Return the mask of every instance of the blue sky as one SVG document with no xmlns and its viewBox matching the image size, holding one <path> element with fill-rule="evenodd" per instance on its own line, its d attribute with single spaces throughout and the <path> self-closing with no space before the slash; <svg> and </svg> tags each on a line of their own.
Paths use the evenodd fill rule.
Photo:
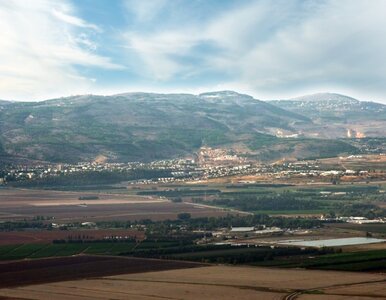
<svg viewBox="0 0 386 300">
<path fill-rule="evenodd" d="M 260 99 L 282 99 L 315 92 L 338 92 L 366 100 L 386 102 L 386 1 L 380 0 L 367 1 L 363 0 L 307 1 L 288 0 L 264 1 L 232 0 L 48 0 L 0 0 L 0 23 L 2 35 L 0 39 L 0 99 L 24 100 L 28 101 L 80 94 L 110 94 L 135 91 L 160 92 L 182 92 L 197 93 L 216 90 L 234 90 L 250 94 Z"/>
</svg>

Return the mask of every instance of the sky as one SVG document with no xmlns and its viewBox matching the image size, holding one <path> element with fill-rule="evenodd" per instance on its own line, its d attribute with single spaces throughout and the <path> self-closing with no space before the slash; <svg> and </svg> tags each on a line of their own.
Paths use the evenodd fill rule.
<svg viewBox="0 0 386 300">
<path fill-rule="evenodd" d="M 253 95 L 257 99 L 282 99 L 318 92 L 335 92 L 366 100 L 386 102 L 386 0 L 317 0 L 273 0 L 267 1 L 227 0 L 34 0 L 0 0 L 0 99 L 31 101 L 81 94 L 100 94 L 105 95 L 135 91 L 173 93 L 180 92 L 197 94 L 205 91 L 232 90 Z"/>
</svg>

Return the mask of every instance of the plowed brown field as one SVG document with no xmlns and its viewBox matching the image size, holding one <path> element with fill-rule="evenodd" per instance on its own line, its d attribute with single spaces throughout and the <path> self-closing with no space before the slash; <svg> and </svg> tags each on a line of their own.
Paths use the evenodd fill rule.
<svg viewBox="0 0 386 300">
<path fill-rule="evenodd" d="M 79 197 L 91 195 L 90 193 L 36 190 L 6 189 L 0 189 L 0 221 L 5 221 L 31 219 L 37 216 L 43 216 L 47 218 L 53 218 L 51 222 L 84 222 L 88 221 L 135 220 L 148 219 L 157 220 L 176 219 L 179 213 L 185 212 L 190 214 L 194 217 L 199 217 L 222 216 L 230 213 L 221 209 L 210 207 L 205 207 L 184 203 L 174 203 L 168 200 L 155 197 L 97 193 L 92 193 L 100 198 L 97 200 L 79 200 Z"/>
<path fill-rule="evenodd" d="M 252 267 L 211 266 L 204 266 L 196 268 L 186 268 L 153 272 L 125 274 L 113 276 L 92 278 L 74 281 L 67 281 L 11 288 L 0 289 L 0 296 L 30 299 L 64 299 L 80 300 L 85 299 L 136 299 L 143 300 L 166 299 L 220 299 L 224 300 L 237 299 L 323 299 L 340 299 L 344 300 L 357 299 L 382 299 L 386 297 L 385 291 L 386 275 L 378 274 L 299 270 L 287 270 Z"/>
</svg>

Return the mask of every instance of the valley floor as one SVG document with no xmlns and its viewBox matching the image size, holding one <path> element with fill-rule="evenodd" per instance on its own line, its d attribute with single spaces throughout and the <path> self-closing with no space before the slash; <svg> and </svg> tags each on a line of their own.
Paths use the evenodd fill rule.
<svg viewBox="0 0 386 300">
<path fill-rule="evenodd" d="M 193 268 L 140 273 L 126 274 L 104 277 L 95 277 L 74 281 L 65 281 L 0 289 L 0 299 L 71 299 L 75 300 L 86 299 L 139 299 L 143 300 L 160 299 L 306 299 L 314 300 L 335 299 L 386 299 L 386 274 L 355 273 L 328 271 L 315 271 L 296 269 L 276 269 L 256 267 L 230 266 L 200 266 Z"/>
</svg>

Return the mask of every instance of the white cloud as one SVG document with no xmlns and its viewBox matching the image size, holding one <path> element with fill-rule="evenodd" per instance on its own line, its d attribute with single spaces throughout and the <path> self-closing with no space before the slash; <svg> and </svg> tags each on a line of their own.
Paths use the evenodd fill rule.
<svg viewBox="0 0 386 300">
<path fill-rule="evenodd" d="M 97 31 L 101 31 L 99 27 L 93 24 L 88 23 L 83 20 L 82 19 L 65 13 L 56 9 L 53 9 L 52 12 L 53 15 L 60 20 L 65 22 L 71 25 L 78 26 L 76 27 L 89 28 Z"/>
<path fill-rule="evenodd" d="M 95 54 L 96 44 L 89 38 L 88 33 L 93 34 L 100 30 L 96 25 L 90 24 L 74 15 L 74 8 L 66 1 L 59 1 L 37 0 L 32 1 L 14 0 L 0 1 L 0 26 L 1 30 L 0 47 L 0 98 L 7 99 L 16 99 L 31 100 L 36 98 L 49 97 L 84 92 L 89 90 L 95 80 L 81 75 L 77 70 L 77 66 L 94 67 L 109 69 L 121 69 L 120 65 L 113 63 L 109 58 Z"/>
<path fill-rule="evenodd" d="M 167 80 L 182 72 L 187 72 L 189 68 L 181 64 L 176 61 L 176 56 L 181 56 L 188 54 L 197 41 L 197 38 L 183 32 L 165 32 L 157 35 L 149 37 L 132 34 L 125 35 L 125 39 L 129 42 L 127 48 L 136 52 L 140 57 L 144 63 L 145 69 L 142 69 L 157 80 Z"/>
<path fill-rule="evenodd" d="M 386 95 L 386 38 L 386 1 L 378 0 L 369 1 L 353 0 L 342 0 L 338 1 L 258 1 L 246 2 L 237 9 L 215 15 L 204 23 L 195 22 L 171 26 L 145 33 L 129 29 L 125 36 L 128 47 L 138 55 L 145 66 L 146 76 L 171 81 L 185 73 L 194 74 L 205 79 L 208 71 L 225 74 L 233 78 L 229 84 L 244 87 L 266 97 L 274 97 L 314 89 L 337 89 L 353 91 L 355 95 L 365 95 L 379 98 Z M 209 44 L 215 47 L 218 51 L 196 51 L 200 46 Z"/>
<path fill-rule="evenodd" d="M 386 2 L 341 1 L 331 3 L 315 12 L 310 11 L 308 16 L 299 23 L 291 23 L 281 29 L 267 41 L 250 49 L 242 61 L 242 76 L 254 87 L 271 91 L 278 89 L 299 89 L 309 86 L 338 85 L 343 87 L 356 86 L 360 89 L 370 91 L 368 79 L 372 80 L 374 85 L 380 85 L 386 78 L 386 57 L 384 53 L 386 42 L 382 37 L 386 35 L 386 20 L 378 11 L 386 11 Z"/>
<path fill-rule="evenodd" d="M 167 4 L 167 0 L 147 0 L 143 1 L 133 0 L 126 0 L 124 3 L 127 9 L 128 10 L 133 12 L 135 16 L 139 21 L 144 22 L 149 21 L 155 17 L 163 7 Z"/>
<path fill-rule="evenodd" d="M 143 1 L 125 0 L 124 4 L 128 11 L 126 28 L 119 28 L 120 21 L 110 23 L 108 18 L 119 11 L 112 11 L 104 14 L 106 24 L 93 24 L 81 18 L 70 0 L 8 0 L 0 2 L 0 99 L 31 99 L 99 91 L 121 84 L 126 80 L 133 85 L 140 84 L 142 89 L 162 88 L 194 90 L 200 87 L 231 89 L 235 88 L 262 98 L 280 98 L 315 91 L 347 91 L 354 96 L 377 100 L 386 99 L 386 17 L 386 0 L 344 0 L 304 1 L 300 0 L 254 1 L 212 1 L 184 1 L 150 0 Z M 102 81 L 100 74 L 95 74 L 95 68 L 124 71 Z M 100 54 L 105 49 L 115 56 L 115 60 Z"/>
</svg>

